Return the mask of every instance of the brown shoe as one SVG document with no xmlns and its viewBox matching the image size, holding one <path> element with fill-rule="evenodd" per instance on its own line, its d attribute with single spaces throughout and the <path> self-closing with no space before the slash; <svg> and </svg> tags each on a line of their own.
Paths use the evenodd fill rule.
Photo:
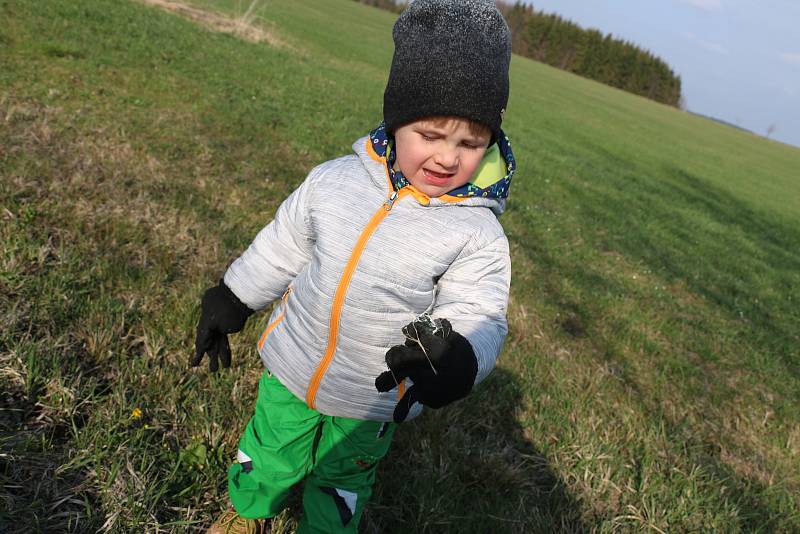
<svg viewBox="0 0 800 534">
<path fill-rule="evenodd" d="M 206 532 L 206 534 L 269 534 L 270 529 L 271 519 L 247 519 L 239 516 L 233 508 L 228 508 Z"/>
</svg>

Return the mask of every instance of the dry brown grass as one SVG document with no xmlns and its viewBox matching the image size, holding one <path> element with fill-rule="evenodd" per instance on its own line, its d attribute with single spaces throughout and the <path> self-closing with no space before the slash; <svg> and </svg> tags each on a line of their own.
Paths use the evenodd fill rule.
<svg viewBox="0 0 800 534">
<path fill-rule="evenodd" d="M 183 260 L 179 267 L 197 272 L 214 269 L 214 254 L 207 254 L 209 248 L 216 252 L 219 248 L 217 236 L 204 237 L 201 242 L 196 235 L 197 221 L 188 213 L 168 204 L 162 194 L 175 184 L 173 171 L 151 153 L 134 147 L 123 130 L 105 128 L 82 131 L 74 124 L 68 111 L 56 107 L 39 105 L 6 97 L 0 104 L 0 120 L 7 129 L 8 157 L 22 156 L 30 160 L 22 172 L 10 177 L 17 194 L 35 199 L 43 205 L 59 205 L 59 210 L 52 214 L 48 240 L 25 266 L 19 265 L 23 258 L 11 254 L 2 260 L 7 271 L 40 272 L 48 263 L 59 263 L 64 243 L 81 243 L 86 253 L 105 254 L 113 253 L 146 270 L 160 249 Z M 147 246 L 120 240 L 115 231 L 121 224 L 147 236 Z M 210 163 L 201 157 L 193 162 L 199 178 L 194 186 L 200 189 L 207 187 L 206 178 L 211 172 Z M 93 347 L 103 340 L 97 339 L 89 342 Z M 94 336 L 103 336 L 102 331 L 95 331 Z"/>
<path fill-rule="evenodd" d="M 252 42 L 263 42 L 275 47 L 285 47 L 286 43 L 276 36 L 275 32 L 255 24 L 254 12 L 260 0 L 253 0 L 246 12 L 236 19 L 226 15 L 195 7 L 183 2 L 175 0 L 137 0 L 143 3 L 171 12 L 190 20 L 211 31 L 230 34 L 242 39 Z"/>
<path fill-rule="evenodd" d="M 104 397 L 107 385 L 119 379 L 124 370 L 115 368 L 121 354 L 155 362 L 162 358 L 184 362 L 188 353 L 176 348 L 174 339 L 169 343 L 141 321 L 126 321 L 127 311 L 158 318 L 164 306 L 164 287 L 147 293 L 123 279 L 109 285 L 112 269 L 173 270 L 190 278 L 220 268 L 218 235 L 197 238 L 198 222 L 191 212 L 173 205 L 176 182 L 173 170 L 148 151 L 135 147 L 124 131 L 114 127 L 86 128 L 75 111 L 5 94 L 0 97 L 0 143 L 5 161 L 14 163 L 15 173 L 4 176 L 4 192 L 15 200 L 0 211 L 4 221 L 0 233 L 4 248 L 0 263 L 0 285 L 0 333 L 8 344 L 0 342 L 0 429 L 16 429 L 12 436 L 0 436 L 0 461 L 14 467 L 5 470 L 3 497 L 12 511 L 38 502 L 53 513 L 37 517 L 39 527 L 81 520 L 86 503 L 75 495 L 92 496 L 113 512 L 105 518 L 105 531 L 143 512 L 130 507 L 131 497 L 148 490 L 142 482 L 156 467 L 134 463 L 126 450 L 118 450 L 119 458 L 129 457 L 116 476 L 109 475 L 110 466 L 100 466 L 84 471 L 70 466 L 71 459 L 101 454 L 100 450 L 91 449 L 42 453 L 45 442 L 60 443 L 89 419 L 98 417 L 117 422 L 124 397 Z M 57 314 L 81 293 L 98 295 L 109 288 L 124 305 L 122 313 L 110 314 L 107 307 L 99 304 L 77 317 L 42 321 L 42 313 Z M 40 360 L 32 370 L 26 357 L 33 352 L 65 369 L 43 377 Z M 71 287 L 47 294 L 35 289 L 48 278 L 63 276 Z M 211 172 L 203 158 L 194 161 L 198 174 L 207 176 Z M 28 479 L 38 481 L 22 490 L 13 490 L 14 483 Z M 141 390 L 152 384 L 152 377 L 142 376 Z M 166 383 L 173 379 L 162 372 L 159 378 Z"/>
</svg>

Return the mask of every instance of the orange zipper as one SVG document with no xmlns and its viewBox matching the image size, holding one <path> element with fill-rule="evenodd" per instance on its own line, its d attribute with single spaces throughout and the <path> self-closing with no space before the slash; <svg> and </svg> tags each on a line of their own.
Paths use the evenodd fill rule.
<svg viewBox="0 0 800 534">
<path fill-rule="evenodd" d="M 336 349 L 341 311 L 346 295 L 348 287 L 364 249 L 377 227 L 390 212 L 395 202 L 404 196 L 411 193 L 410 189 L 404 188 L 399 191 L 393 191 L 381 207 L 371 218 L 363 230 L 352 251 L 336 290 L 334 297 L 329 328 L 328 345 L 321 361 L 309 385 L 306 396 L 306 403 L 310 408 L 315 409 L 315 397 L 321 382 L 332 360 Z"/>
<path fill-rule="evenodd" d="M 292 289 L 290 286 L 285 292 L 282 297 L 281 302 L 281 312 L 279 316 L 266 327 L 259 340 L 257 346 L 260 351 L 268 335 L 281 321 L 284 317 L 286 312 L 286 302 L 290 293 L 291 293 Z"/>
</svg>

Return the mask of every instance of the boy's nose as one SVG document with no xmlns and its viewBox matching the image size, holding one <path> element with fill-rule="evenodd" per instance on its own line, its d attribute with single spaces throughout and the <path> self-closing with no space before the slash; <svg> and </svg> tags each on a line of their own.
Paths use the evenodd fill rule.
<svg viewBox="0 0 800 534">
<path fill-rule="evenodd" d="M 436 153 L 436 157 L 434 159 L 436 163 L 446 169 L 451 169 L 457 165 L 458 161 L 458 155 L 456 150 L 448 149 L 441 149 Z"/>
</svg>

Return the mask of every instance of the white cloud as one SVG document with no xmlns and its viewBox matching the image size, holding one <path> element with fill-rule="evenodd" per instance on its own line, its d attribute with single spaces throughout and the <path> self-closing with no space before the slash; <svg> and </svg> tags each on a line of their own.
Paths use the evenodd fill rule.
<svg viewBox="0 0 800 534">
<path fill-rule="evenodd" d="M 800 65 L 800 53 L 782 53 L 780 56 L 783 61 L 787 63 Z"/>
<path fill-rule="evenodd" d="M 709 11 L 722 9 L 722 0 L 679 0 L 682 2 L 690 5 L 697 8 Z"/>
<path fill-rule="evenodd" d="M 683 32 L 684 36 L 691 41 L 696 44 L 709 51 L 725 55 L 729 53 L 728 49 L 722 44 L 709 41 L 700 38 L 693 33 L 689 32 Z"/>
<path fill-rule="evenodd" d="M 728 50 L 722 45 L 718 43 L 709 42 L 705 41 L 699 41 L 699 44 L 710 51 L 722 54 L 728 54 Z"/>
</svg>

